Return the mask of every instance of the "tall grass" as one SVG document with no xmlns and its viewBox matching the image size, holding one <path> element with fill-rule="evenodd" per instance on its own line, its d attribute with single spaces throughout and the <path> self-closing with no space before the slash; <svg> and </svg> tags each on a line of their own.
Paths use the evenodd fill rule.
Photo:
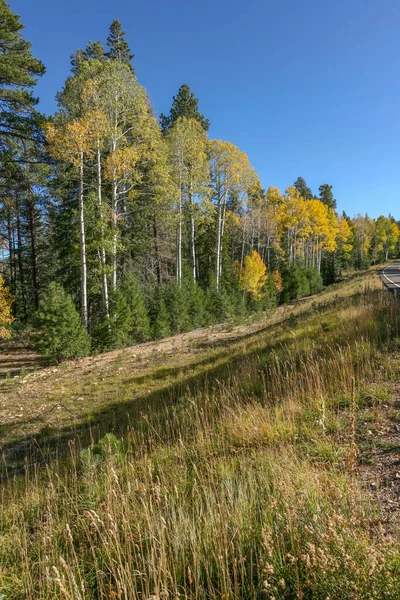
<svg viewBox="0 0 400 600">
<path fill-rule="evenodd" d="M 47 600 L 57 598 L 80 600 L 109 599 L 297 599 L 398 599 L 400 586 L 400 555 L 396 542 L 384 533 L 378 509 L 358 483 L 353 469 L 357 413 L 367 399 L 378 404 L 387 397 L 393 366 L 391 351 L 396 347 L 399 328 L 399 311 L 395 298 L 370 291 L 346 304 L 319 311 L 293 326 L 285 326 L 279 339 L 235 361 L 222 379 L 176 400 L 166 412 L 144 416 L 123 441 L 110 434 L 91 447 L 83 450 L 71 445 L 67 464 L 54 463 L 2 486 L 0 550 L 0 590 L 7 599 Z"/>
</svg>

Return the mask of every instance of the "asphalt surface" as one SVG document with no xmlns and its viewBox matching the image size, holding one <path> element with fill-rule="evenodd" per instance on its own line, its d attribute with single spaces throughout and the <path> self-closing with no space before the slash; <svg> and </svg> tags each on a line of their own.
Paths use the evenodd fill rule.
<svg viewBox="0 0 400 600">
<path fill-rule="evenodd" d="M 400 295 L 400 260 L 392 263 L 383 269 L 378 272 L 379 275 L 384 285 L 393 292 Z"/>
</svg>

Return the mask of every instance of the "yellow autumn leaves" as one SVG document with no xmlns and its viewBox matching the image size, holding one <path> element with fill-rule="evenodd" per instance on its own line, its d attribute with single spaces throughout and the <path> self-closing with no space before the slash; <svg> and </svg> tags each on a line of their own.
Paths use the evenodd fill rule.
<svg viewBox="0 0 400 600">
<path fill-rule="evenodd" d="M 10 337 L 9 326 L 13 323 L 14 319 L 11 313 L 11 307 L 14 300 L 7 287 L 5 287 L 3 278 L 0 274 L 0 339 L 6 339 Z"/>
<path fill-rule="evenodd" d="M 236 263 L 236 269 L 239 279 L 240 288 L 247 293 L 254 299 L 259 299 L 262 295 L 263 289 L 268 277 L 267 268 L 260 255 L 257 251 L 253 251 L 252 253 L 244 258 L 243 265 Z M 278 270 L 274 270 L 271 276 L 275 289 L 278 294 L 282 292 L 283 286 L 282 277 Z"/>
</svg>

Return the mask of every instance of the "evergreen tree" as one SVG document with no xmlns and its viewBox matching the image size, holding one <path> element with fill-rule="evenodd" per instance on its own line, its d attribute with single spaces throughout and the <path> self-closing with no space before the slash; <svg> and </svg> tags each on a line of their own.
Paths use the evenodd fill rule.
<svg viewBox="0 0 400 600">
<path fill-rule="evenodd" d="M 187 288 L 174 283 L 168 290 L 167 297 L 167 309 L 169 314 L 171 326 L 171 331 L 174 333 L 180 333 L 191 329 L 191 323 L 188 312 L 188 305 Z"/>
<path fill-rule="evenodd" d="M 62 287 L 55 283 L 51 283 L 41 299 L 36 317 L 36 323 L 38 332 L 36 348 L 39 353 L 49 356 L 59 362 L 64 359 L 75 358 L 87 355 L 90 349 L 89 339 L 81 322 L 79 314 L 76 309 L 70 296 L 66 294 Z"/>
<path fill-rule="evenodd" d="M 110 312 L 113 316 L 107 319 L 110 335 L 110 339 L 112 347 L 120 347 L 132 343 L 131 332 L 131 323 L 132 317 L 130 307 L 127 298 L 121 290 L 117 289 L 112 293 L 110 305 Z"/>
<path fill-rule="evenodd" d="M 336 210 L 336 201 L 333 196 L 332 187 L 334 186 L 327 184 L 322 184 L 319 188 L 319 196 L 321 200 L 325 205 L 334 210 Z"/>
<path fill-rule="evenodd" d="M 122 289 L 123 294 L 127 303 L 130 312 L 129 333 L 132 343 L 143 343 L 151 338 L 150 322 L 145 303 L 145 297 L 137 278 L 134 273 L 130 271 L 126 276 Z"/>
<path fill-rule="evenodd" d="M 206 318 L 205 295 L 203 289 L 196 282 L 195 283 L 189 273 L 188 276 L 184 278 L 183 286 L 185 291 L 187 306 L 187 311 L 188 319 L 193 329 L 196 329 L 206 324 Z"/>
<path fill-rule="evenodd" d="M 153 338 L 157 340 L 167 337 L 171 335 L 170 320 L 165 300 L 165 291 L 163 286 L 157 286 L 155 290 L 151 304 L 150 314 L 152 334 Z"/>
<path fill-rule="evenodd" d="M 160 119 L 161 127 L 164 133 L 172 127 L 179 117 L 184 117 L 188 119 L 193 119 L 199 122 L 205 131 L 208 131 L 210 124 L 209 120 L 204 117 L 199 111 L 198 104 L 198 100 L 187 84 L 183 84 L 179 89 L 177 95 L 173 97 L 173 102 L 168 116 L 161 114 Z"/>
<path fill-rule="evenodd" d="M 23 28 L 18 15 L 14 14 L 5 0 L 0 0 L 0 138 L 0 150 L 12 139 L 30 138 L 32 125 L 37 120 L 33 110 L 36 102 L 32 94 L 32 89 L 36 83 L 38 77 L 44 74 L 45 70 L 43 63 L 31 55 L 31 44 L 22 38 L 20 33 Z"/>
<path fill-rule="evenodd" d="M 85 49 L 79 49 L 71 55 L 71 69 L 74 74 L 78 72 L 83 63 L 93 59 L 95 60 L 102 61 L 106 60 L 106 57 L 103 45 L 100 41 L 92 42 L 94 41 L 89 41 Z"/>
<path fill-rule="evenodd" d="M 293 186 L 299 191 L 301 196 L 305 199 L 309 199 L 313 198 L 313 194 L 311 189 L 307 186 L 306 182 L 303 177 L 298 177 L 294 183 Z"/>
<path fill-rule="evenodd" d="M 295 266 L 285 273 L 284 274 L 284 284 L 282 296 L 283 302 L 287 303 L 290 301 L 299 299 L 310 294 L 310 282 L 305 269 Z"/>
<path fill-rule="evenodd" d="M 208 324 L 212 324 L 221 323 L 234 316 L 234 309 L 230 297 L 223 287 L 217 288 L 216 279 L 214 275 L 212 275 L 209 287 L 206 294 L 206 316 Z"/>
<path fill-rule="evenodd" d="M 310 294 L 314 294 L 322 291 L 323 287 L 323 280 L 321 275 L 316 268 L 308 268 L 305 272 L 309 282 Z"/>
<path fill-rule="evenodd" d="M 127 64 L 134 74 L 134 69 L 131 63 L 135 56 L 131 51 L 128 43 L 125 39 L 126 32 L 122 30 L 121 22 L 117 19 L 114 19 L 110 27 L 109 35 L 107 38 L 107 43 L 109 50 L 105 55 L 111 60 L 117 60 Z"/>
</svg>

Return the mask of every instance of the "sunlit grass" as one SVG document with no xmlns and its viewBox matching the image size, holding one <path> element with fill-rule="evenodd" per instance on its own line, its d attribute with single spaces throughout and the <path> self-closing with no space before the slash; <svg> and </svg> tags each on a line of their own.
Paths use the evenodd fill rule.
<svg viewBox="0 0 400 600">
<path fill-rule="evenodd" d="M 122 440 L 110 435 L 83 451 L 71 445 L 68 465 L 53 463 L 43 470 L 32 471 L 2 487 L 0 554 L 0 592 L 12 600 L 67 598 L 73 600 L 120 599 L 285 599 L 396 600 L 400 586 L 400 556 L 398 546 L 383 530 L 379 509 L 358 482 L 354 465 L 357 452 L 354 423 L 377 410 L 390 396 L 391 378 L 398 370 L 392 355 L 397 349 L 399 314 L 396 299 L 372 290 L 299 318 L 296 324 L 284 325 L 268 339 L 256 339 L 236 353 L 221 376 L 168 401 L 163 409 L 140 416 Z"/>
</svg>

